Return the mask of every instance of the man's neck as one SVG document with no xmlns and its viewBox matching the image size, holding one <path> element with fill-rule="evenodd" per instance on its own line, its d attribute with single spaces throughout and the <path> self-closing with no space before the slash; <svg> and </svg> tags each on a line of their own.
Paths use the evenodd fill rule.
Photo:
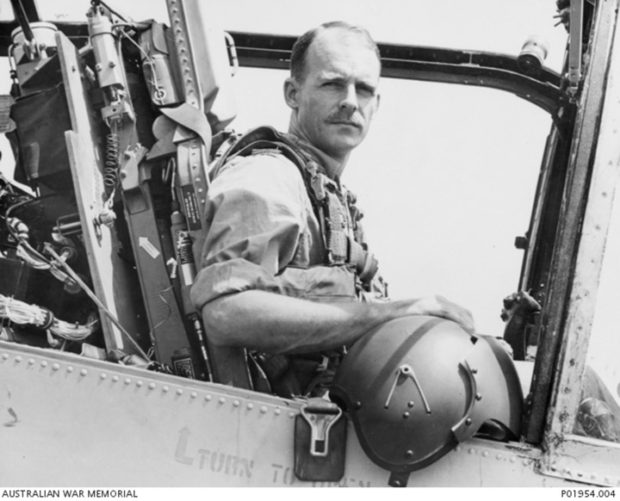
<svg viewBox="0 0 620 501">
<path fill-rule="evenodd" d="M 338 159 L 329 155 L 319 148 L 312 144 L 298 128 L 291 124 L 288 132 L 301 142 L 305 148 L 307 148 L 311 153 L 315 155 L 326 170 L 325 174 L 332 179 L 339 180 L 341 176 L 348 159 L 348 155 L 343 159 Z"/>
</svg>

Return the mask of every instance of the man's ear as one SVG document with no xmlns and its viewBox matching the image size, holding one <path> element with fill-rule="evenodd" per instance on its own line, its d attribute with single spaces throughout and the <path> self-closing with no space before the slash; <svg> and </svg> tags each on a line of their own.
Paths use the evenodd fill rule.
<svg viewBox="0 0 620 501">
<path fill-rule="evenodd" d="M 299 90 L 297 81 L 292 77 L 290 77 L 285 80 L 284 85 L 284 98 L 286 103 L 290 108 L 294 110 L 298 108 L 298 92 Z"/>
</svg>

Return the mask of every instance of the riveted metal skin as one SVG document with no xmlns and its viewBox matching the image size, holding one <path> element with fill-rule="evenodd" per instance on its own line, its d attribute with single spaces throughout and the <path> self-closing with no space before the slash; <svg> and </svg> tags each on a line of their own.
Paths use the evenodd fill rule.
<svg viewBox="0 0 620 501">
<path fill-rule="evenodd" d="M 620 472 L 616 460 L 618 453 L 618 448 L 607 448 L 601 446 L 601 441 L 582 437 L 574 437 L 560 441 L 553 450 L 544 455 L 541 459 L 540 471 L 548 475 L 573 479 L 579 482 L 602 486 L 620 486 Z"/>
<path fill-rule="evenodd" d="M 353 429 L 349 430 L 344 477 L 338 482 L 300 482 L 293 474 L 293 427 L 303 403 L 216 384 L 201 382 L 80 357 L 75 355 L 0 341 L 0 442 L 5 453 L 0 454 L 0 485 L 25 486 L 256 486 L 387 486 L 389 472 L 372 463 L 363 452 Z M 529 486 L 562 485 L 562 480 L 537 474 L 540 455 L 536 448 L 473 439 L 430 466 L 414 473 L 409 480 L 409 486 Z M 32 359 L 33 364 L 23 362 Z"/>
</svg>

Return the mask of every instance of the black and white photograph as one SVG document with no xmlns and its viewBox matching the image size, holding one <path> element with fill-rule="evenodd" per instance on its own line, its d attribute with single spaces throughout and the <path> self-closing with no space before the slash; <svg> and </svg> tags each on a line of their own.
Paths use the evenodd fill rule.
<svg viewBox="0 0 620 501">
<path fill-rule="evenodd" d="M 374 498 L 378 495 L 447 499 L 615 499 L 620 483 L 620 193 L 620 0 L 111 0 L 0 0 L 0 499 L 204 499 L 209 496 Z"/>
</svg>

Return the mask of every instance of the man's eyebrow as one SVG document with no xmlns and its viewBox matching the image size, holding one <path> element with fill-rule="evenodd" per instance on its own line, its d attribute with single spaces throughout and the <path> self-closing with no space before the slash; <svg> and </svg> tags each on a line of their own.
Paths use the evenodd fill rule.
<svg viewBox="0 0 620 501">
<path fill-rule="evenodd" d="M 335 73 L 326 73 L 319 75 L 318 79 L 320 83 L 337 82 L 346 82 L 349 80 L 346 76 Z M 360 80 L 355 82 L 356 87 L 374 92 L 376 92 L 379 86 L 369 81 L 364 80 Z"/>
<path fill-rule="evenodd" d="M 377 91 L 378 87 L 379 86 L 365 81 L 361 81 L 356 84 L 359 88 L 373 92 L 373 93 Z"/>
</svg>

